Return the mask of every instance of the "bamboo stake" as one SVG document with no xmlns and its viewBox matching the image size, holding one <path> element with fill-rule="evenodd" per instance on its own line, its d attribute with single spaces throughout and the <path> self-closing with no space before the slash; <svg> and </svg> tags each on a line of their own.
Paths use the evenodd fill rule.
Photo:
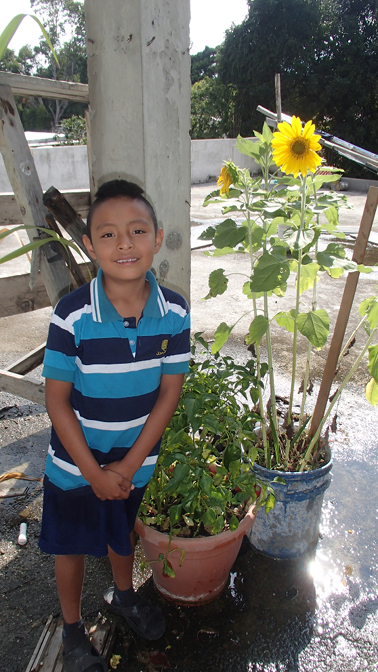
<svg viewBox="0 0 378 672">
<path fill-rule="evenodd" d="M 314 436 L 324 414 L 332 383 L 334 378 L 338 360 L 348 321 L 359 277 L 359 272 L 357 271 L 348 274 L 340 307 L 320 387 L 309 433 L 310 437 Z M 367 244 L 373 223 L 375 214 L 378 204 L 378 187 L 370 187 L 368 193 L 354 250 L 352 260 L 358 264 L 363 263 Z"/>
</svg>

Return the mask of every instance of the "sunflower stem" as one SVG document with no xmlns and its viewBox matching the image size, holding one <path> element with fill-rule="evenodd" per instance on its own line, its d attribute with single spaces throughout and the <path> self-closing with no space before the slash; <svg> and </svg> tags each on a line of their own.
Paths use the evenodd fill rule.
<svg viewBox="0 0 378 672">
<path fill-rule="evenodd" d="M 296 281 L 296 296 L 295 317 L 293 339 L 293 351 L 292 370 L 291 385 L 288 415 L 288 424 L 291 425 L 292 415 L 292 411 L 294 392 L 296 372 L 296 353 L 298 329 L 297 324 L 297 318 L 299 313 L 301 281 L 302 251 L 302 249 L 298 249 L 298 263 Z M 306 199 L 306 177 L 301 175 L 301 208 L 299 234 L 303 232 L 304 226 Z"/>
<path fill-rule="evenodd" d="M 268 297 L 267 292 L 264 292 L 264 317 L 266 318 L 268 325 L 266 333 L 267 352 L 268 360 L 268 369 L 270 389 L 271 417 L 274 429 L 278 435 L 278 425 L 276 404 L 273 359 L 269 314 Z M 263 173 L 265 189 L 268 196 L 269 194 L 269 168 L 271 160 L 271 152 L 266 152 L 265 159 L 263 166 Z M 266 235 L 267 231 L 267 222 L 264 216 L 263 223 L 263 227 Z M 263 251 L 266 252 L 266 236 L 263 245 Z"/>
<path fill-rule="evenodd" d="M 258 384 L 259 410 L 260 410 L 262 434 L 265 462 L 267 468 L 270 469 L 270 454 L 268 446 L 264 413 L 263 395 L 261 386 Z M 244 183 L 246 198 L 248 231 L 249 241 L 249 249 L 251 268 L 251 275 L 253 274 L 254 268 L 253 239 L 250 213 L 248 208 L 250 204 L 250 194 L 247 182 Z M 261 360 L 260 345 L 256 343 L 256 369 L 258 382 L 261 382 Z M 255 292 L 252 295 L 254 316 L 256 319 L 257 313 L 257 306 Z"/>
</svg>

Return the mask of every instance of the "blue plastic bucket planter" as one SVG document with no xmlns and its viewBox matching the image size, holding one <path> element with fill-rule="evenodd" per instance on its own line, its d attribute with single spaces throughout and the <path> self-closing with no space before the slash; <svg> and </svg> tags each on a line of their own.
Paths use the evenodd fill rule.
<svg viewBox="0 0 378 672">
<path fill-rule="evenodd" d="M 270 470 L 255 464 L 254 469 L 258 477 L 267 483 L 271 483 L 276 476 L 281 476 L 287 481 L 285 485 L 277 483 L 273 484 L 276 500 L 275 508 L 266 515 L 264 508 L 259 509 L 254 525 L 248 534 L 249 539 L 253 547 L 260 552 L 271 557 L 286 559 L 299 557 L 303 554 L 314 549 L 318 540 L 321 511 L 325 490 L 329 487 L 331 480 L 332 456 L 329 452 L 330 459 L 328 463 L 319 469 L 307 472 L 280 472 Z"/>
</svg>

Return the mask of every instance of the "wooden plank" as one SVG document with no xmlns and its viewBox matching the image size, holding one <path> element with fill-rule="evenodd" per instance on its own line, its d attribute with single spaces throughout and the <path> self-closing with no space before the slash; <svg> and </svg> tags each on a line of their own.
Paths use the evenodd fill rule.
<svg viewBox="0 0 378 672">
<path fill-rule="evenodd" d="M 0 227 L 16 225 L 22 223 L 22 217 L 14 193 L 2 193 L 0 196 Z M 82 219 L 86 218 L 90 205 L 90 194 L 89 190 L 79 190 L 75 191 L 71 190 L 61 190 L 60 192 L 65 198 L 74 210 Z"/>
<path fill-rule="evenodd" d="M 340 307 L 331 343 L 326 362 L 309 432 L 310 436 L 314 436 L 324 415 L 327 404 L 330 391 L 335 374 L 339 357 L 359 277 L 359 272 L 354 272 L 348 274 Z M 378 204 L 378 187 L 370 187 L 368 193 L 360 226 L 354 249 L 352 260 L 362 265 L 375 214 Z"/>
<path fill-rule="evenodd" d="M 0 84 L 2 84 L 10 86 L 14 95 L 38 97 L 88 103 L 89 101 L 89 89 L 87 84 L 54 80 L 32 76 L 29 76 L 4 72 L 0 72 Z"/>
<path fill-rule="evenodd" d="M 9 86 L 0 85 L 0 146 L 8 176 L 17 200 L 24 224 L 33 228 L 26 230 L 31 241 L 39 236 L 36 226 L 46 226 L 46 214 L 51 215 L 43 204 L 43 194 L 29 146 L 28 146 L 12 92 Z M 41 271 L 43 280 L 52 305 L 56 304 L 59 299 L 70 291 L 71 283 L 70 274 L 57 246 L 52 244 L 45 244 L 41 257 Z"/>
<path fill-rule="evenodd" d="M 92 262 L 82 241 L 83 235 L 87 234 L 87 229 L 85 224 L 81 218 L 60 191 L 54 187 L 50 187 L 45 193 L 43 197 L 44 203 L 54 217 L 80 248 L 88 259 Z"/>
<path fill-rule="evenodd" d="M 0 278 L 0 318 L 16 314 L 20 314 L 47 307 L 51 305 L 47 292 L 42 280 L 41 274 L 39 272 L 35 285 L 31 291 L 29 284 L 30 282 L 30 274 L 22 274 L 14 276 L 9 276 Z M 79 265 L 87 281 L 90 281 L 89 267 L 84 263 Z"/>
<path fill-rule="evenodd" d="M 36 348 L 4 370 L 20 375 L 24 375 L 34 369 L 42 363 L 45 351 L 46 343 Z"/>
<path fill-rule="evenodd" d="M 29 662 L 29 663 L 25 672 L 34 672 L 40 669 L 40 662 L 44 651 L 53 633 L 55 632 L 56 624 L 53 620 L 53 616 L 51 614 L 47 621 Z"/>
<path fill-rule="evenodd" d="M 59 244 L 59 249 L 62 256 L 67 265 L 68 269 L 72 276 L 78 287 L 86 284 L 86 280 L 84 275 L 82 273 L 79 265 L 76 261 L 70 248 Z M 46 216 L 46 219 L 51 228 L 59 235 L 61 236 L 62 232 L 59 227 L 51 213 L 49 213 L 49 216 Z M 31 276 L 31 287 L 33 287 L 37 278 L 38 268 L 34 278 L 32 278 L 33 272 L 33 265 L 32 263 L 30 272 Z"/>
<path fill-rule="evenodd" d="M 37 382 L 31 379 L 26 376 L 22 376 L 5 370 L 0 370 L 0 390 L 13 395 L 30 400 L 31 401 L 45 406 L 45 388 L 44 383 Z"/>
<path fill-rule="evenodd" d="M 61 622 L 57 626 L 53 636 L 50 641 L 45 654 L 43 657 L 43 664 L 42 668 L 44 672 L 56 672 L 56 665 L 59 661 L 63 649 L 62 638 L 62 634 L 63 626 Z"/>
<path fill-rule="evenodd" d="M 29 662 L 26 672 L 36 672 L 42 670 L 45 672 L 63 672 L 62 649 L 62 620 L 57 621 L 52 621 L 51 615 L 47 623 L 34 652 Z M 87 622 L 86 626 L 89 632 L 92 643 L 103 657 L 108 661 L 116 638 L 116 626 L 107 622 L 106 624 L 96 623 L 91 627 Z"/>
</svg>

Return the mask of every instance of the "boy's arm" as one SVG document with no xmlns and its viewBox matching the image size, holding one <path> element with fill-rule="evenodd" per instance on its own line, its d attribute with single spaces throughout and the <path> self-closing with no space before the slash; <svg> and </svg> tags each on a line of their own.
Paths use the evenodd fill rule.
<svg viewBox="0 0 378 672">
<path fill-rule="evenodd" d="M 132 485 L 121 474 L 114 471 L 102 469 L 93 456 L 86 441 L 79 422 L 74 412 L 70 402 L 72 383 L 46 378 L 46 408 L 55 430 L 61 442 L 84 477 L 90 484 L 97 497 L 103 500 L 108 499 L 127 499 Z"/>
<path fill-rule="evenodd" d="M 106 469 L 111 469 L 116 468 L 118 472 L 128 480 L 132 479 L 164 432 L 170 421 L 177 407 L 185 374 L 163 374 L 161 377 L 159 394 L 155 404 L 140 434 L 130 450 L 127 454 L 120 462 L 107 465 Z"/>
</svg>

